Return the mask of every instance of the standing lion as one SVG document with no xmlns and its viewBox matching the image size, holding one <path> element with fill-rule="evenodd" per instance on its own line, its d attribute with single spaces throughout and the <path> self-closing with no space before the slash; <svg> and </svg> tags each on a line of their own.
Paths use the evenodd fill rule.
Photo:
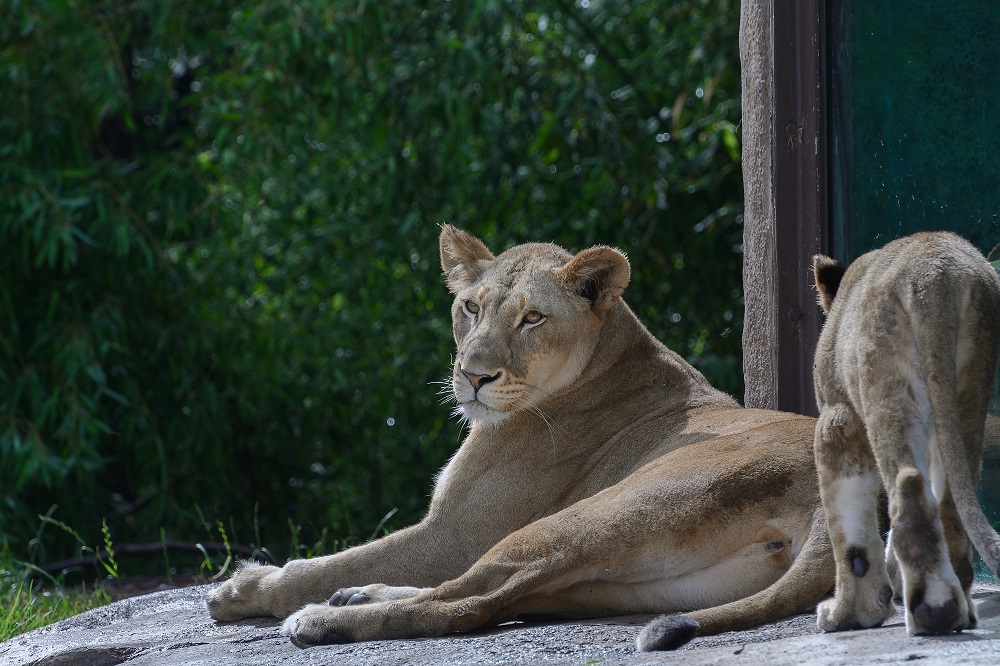
<svg viewBox="0 0 1000 666">
<path fill-rule="evenodd" d="M 818 627 L 831 631 L 877 626 L 893 614 L 892 593 L 903 596 L 908 634 L 940 634 L 975 627 L 977 619 L 970 593 L 973 571 L 969 537 L 994 574 L 1000 566 L 1000 540 L 983 514 L 975 493 L 982 458 L 984 422 L 996 372 L 1000 334 L 1000 279 L 976 248 L 954 234 L 934 231 L 902 238 L 862 256 L 848 268 L 825 256 L 814 257 L 814 272 L 821 306 L 828 314 L 815 357 L 815 385 L 820 414 L 815 433 L 815 453 L 821 492 L 837 566 L 835 597 L 818 606 Z M 883 485 L 888 494 L 891 528 L 885 555 L 877 526 L 876 500 Z"/>
</svg>

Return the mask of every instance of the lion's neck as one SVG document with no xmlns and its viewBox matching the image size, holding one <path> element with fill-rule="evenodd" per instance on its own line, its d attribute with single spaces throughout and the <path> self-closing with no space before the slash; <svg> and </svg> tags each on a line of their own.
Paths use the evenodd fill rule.
<svg viewBox="0 0 1000 666">
<path fill-rule="evenodd" d="M 581 376 L 581 383 L 600 382 L 605 386 L 619 385 L 629 393 L 641 393 L 655 387 L 672 387 L 679 407 L 701 405 L 717 401 L 729 403 L 733 400 L 710 385 L 701 373 L 654 337 L 623 301 L 610 310 L 591 359 Z"/>
</svg>

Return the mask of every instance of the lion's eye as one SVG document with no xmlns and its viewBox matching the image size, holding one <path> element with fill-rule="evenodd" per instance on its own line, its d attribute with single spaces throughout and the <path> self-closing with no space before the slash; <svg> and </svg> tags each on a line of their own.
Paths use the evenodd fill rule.
<svg viewBox="0 0 1000 666">
<path fill-rule="evenodd" d="M 475 315 L 479 313 L 480 309 L 480 305 L 471 300 L 467 300 L 463 303 L 465 312 L 471 315 Z"/>
<path fill-rule="evenodd" d="M 534 310 L 532 310 L 524 315 L 523 320 L 524 323 L 530 325 L 535 325 L 541 323 L 545 318 L 543 314 Z"/>
</svg>

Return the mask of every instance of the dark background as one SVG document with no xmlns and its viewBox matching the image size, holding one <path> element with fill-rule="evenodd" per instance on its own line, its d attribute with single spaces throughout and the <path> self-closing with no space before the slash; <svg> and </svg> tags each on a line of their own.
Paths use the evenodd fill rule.
<svg viewBox="0 0 1000 666">
<path fill-rule="evenodd" d="M 726 391 L 740 397 L 742 195 L 737 127 L 739 121 L 738 2 L 722 0 L 675 2 L 490 2 L 192 1 L 0 2 L 0 545 L 0 562 L 42 565 L 103 543 L 102 520 L 115 545 L 198 540 L 248 545 L 276 558 L 325 553 L 421 518 L 434 475 L 457 447 L 463 435 L 440 394 L 450 370 L 449 298 L 440 276 L 436 239 L 442 221 L 480 234 L 496 253 L 522 241 L 555 241 L 575 251 L 602 242 L 628 252 L 634 276 L 625 298 L 650 329 Z"/>
</svg>

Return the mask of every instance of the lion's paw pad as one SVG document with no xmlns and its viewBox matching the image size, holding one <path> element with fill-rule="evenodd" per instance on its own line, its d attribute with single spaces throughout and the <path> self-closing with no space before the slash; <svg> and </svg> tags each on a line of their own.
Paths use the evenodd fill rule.
<svg viewBox="0 0 1000 666">
<path fill-rule="evenodd" d="M 358 605 L 367 603 L 372 600 L 369 595 L 359 588 L 348 588 L 336 591 L 328 601 L 328 605 L 333 606 L 345 606 Z"/>
</svg>

